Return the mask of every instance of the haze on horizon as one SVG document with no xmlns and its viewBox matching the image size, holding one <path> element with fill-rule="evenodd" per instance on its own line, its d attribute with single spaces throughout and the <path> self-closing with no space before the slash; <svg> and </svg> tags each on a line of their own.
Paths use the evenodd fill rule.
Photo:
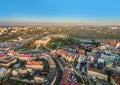
<svg viewBox="0 0 120 85">
<path fill-rule="evenodd" d="M 119 6 L 120 1 L 118 0 L 80 0 L 0 0 L 0 11 L 1 9 L 0 16 L 0 25 L 19 25 L 30 24 L 34 25 L 43 24 L 72 24 L 70 23 L 74 24 L 93 25 L 119 25 L 120 23 L 120 13 L 119 8 L 120 10 L 120 4 Z"/>
</svg>

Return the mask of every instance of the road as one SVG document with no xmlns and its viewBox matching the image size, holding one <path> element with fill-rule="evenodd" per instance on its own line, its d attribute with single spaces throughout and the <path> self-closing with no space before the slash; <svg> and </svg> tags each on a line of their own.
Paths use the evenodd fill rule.
<svg viewBox="0 0 120 85">
<path fill-rule="evenodd" d="M 56 64 L 57 73 L 56 80 L 56 84 L 54 85 L 60 85 L 61 78 L 62 76 L 63 66 L 62 69 L 60 63 L 54 56 L 53 58 Z"/>
</svg>

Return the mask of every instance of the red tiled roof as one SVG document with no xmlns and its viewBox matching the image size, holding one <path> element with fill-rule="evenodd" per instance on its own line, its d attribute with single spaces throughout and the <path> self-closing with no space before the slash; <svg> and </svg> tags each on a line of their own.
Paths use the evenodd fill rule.
<svg viewBox="0 0 120 85">
<path fill-rule="evenodd" d="M 4 54 L 0 54 L 0 57 L 4 57 L 6 55 Z"/>
<path fill-rule="evenodd" d="M 43 62 L 41 61 L 37 62 L 33 61 L 29 61 L 28 60 L 27 65 L 43 65 Z"/>
<path fill-rule="evenodd" d="M 115 74 L 117 75 L 112 75 L 112 77 L 117 85 L 120 85 L 120 79 L 119 81 L 120 77 L 120 74 Z"/>
<path fill-rule="evenodd" d="M 7 54 L 14 54 L 15 53 L 14 50 L 9 50 Z"/>
<path fill-rule="evenodd" d="M 117 44 L 117 42 L 110 42 L 109 45 L 112 46 L 116 46 Z"/>
<path fill-rule="evenodd" d="M 52 65 L 55 65 L 55 63 L 53 62 L 49 63 Z"/>
<path fill-rule="evenodd" d="M 104 42 L 104 44 L 107 44 L 111 46 L 116 46 L 118 42 L 112 41 L 114 42 Z"/>
<path fill-rule="evenodd" d="M 62 79 L 61 80 L 60 85 L 83 85 L 81 83 L 75 82 L 71 82 L 71 72 L 69 70 L 65 70 L 63 73 Z"/>
<path fill-rule="evenodd" d="M 7 52 L 14 52 L 14 50 L 10 50 Z"/>
<path fill-rule="evenodd" d="M 79 54 L 85 54 L 85 50 L 81 49 L 79 50 Z"/>
<path fill-rule="evenodd" d="M 71 58 L 72 58 L 71 62 L 72 60 L 74 63 L 75 59 L 75 54 L 73 54 Z"/>
</svg>

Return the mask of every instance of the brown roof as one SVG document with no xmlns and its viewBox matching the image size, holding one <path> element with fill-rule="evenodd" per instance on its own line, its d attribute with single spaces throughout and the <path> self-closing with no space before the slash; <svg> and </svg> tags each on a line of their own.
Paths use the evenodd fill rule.
<svg viewBox="0 0 120 85">
<path fill-rule="evenodd" d="M 116 74 L 112 75 L 112 77 L 117 85 L 120 85 L 120 74 Z"/>
<path fill-rule="evenodd" d="M 61 80 L 60 85 L 83 85 L 81 83 L 75 82 L 71 82 L 71 71 L 69 70 L 65 70 L 63 73 L 62 79 Z"/>
</svg>

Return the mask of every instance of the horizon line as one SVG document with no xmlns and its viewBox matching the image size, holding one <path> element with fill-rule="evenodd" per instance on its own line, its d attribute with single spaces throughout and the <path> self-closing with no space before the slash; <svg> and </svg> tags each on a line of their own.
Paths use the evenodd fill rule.
<svg viewBox="0 0 120 85">
<path fill-rule="evenodd" d="M 59 24 L 57 25 L 62 24 L 68 24 L 69 26 L 69 24 L 84 25 L 120 25 L 120 20 L 84 20 L 86 19 L 80 20 L 72 19 L 66 20 L 68 19 L 64 20 L 60 19 L 62 20 L 57 19 L 59 20 L 53 19 L 49 20 L 45 19 L 39 20 L 41 19 L 34 20 L 36 19 L 10 19 L 8 20 L 0 20 L 0 25 L 26 25 L 24 24 L 29 25 L 33 24 L 32 25 L 47 24 L 53 24 L 51 25 L 56 24 L 54 25 Z"/>
</svg>

